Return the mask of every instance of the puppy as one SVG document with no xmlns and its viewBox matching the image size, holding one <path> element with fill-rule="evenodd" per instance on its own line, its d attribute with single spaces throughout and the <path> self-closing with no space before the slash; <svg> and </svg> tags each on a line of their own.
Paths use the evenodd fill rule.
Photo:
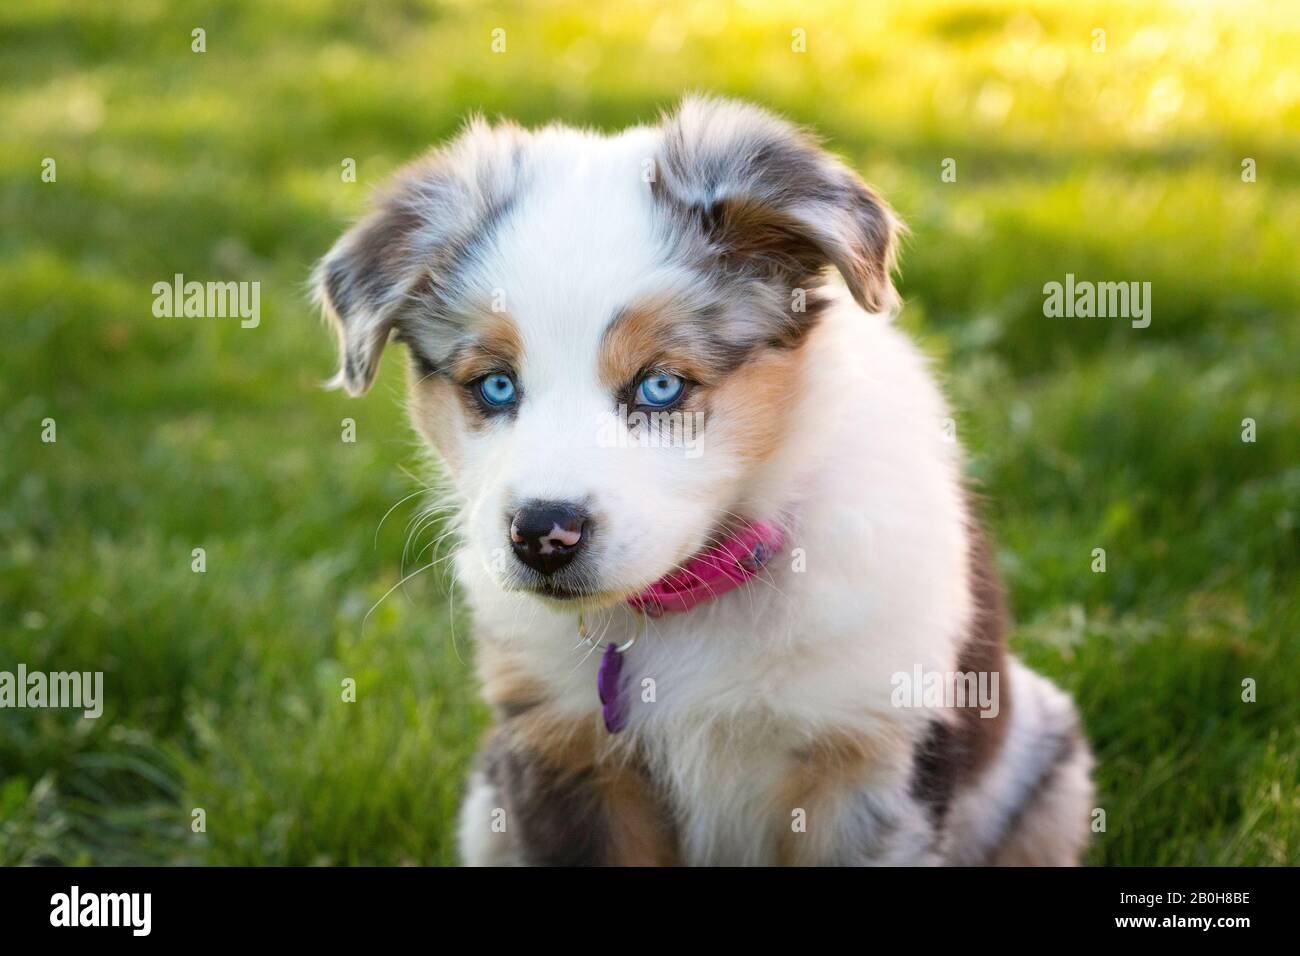
<svg viewBox="0 0 1300 956">
<path fill-rule="evenodd" d="M 891 322 L 896 221 L 886 203 L 806 134 L 754 106 L 690 97 L 660 123 L 606 136 L 554 125 L 535 132 L 474 120 L 454 141 L 404 169 L 318 265 L 314 285 L 342 344 L 337 384 L 355 396 L 367 391 L 390 338 L 407 346 L 411 420 L 443 462 L 455 511 L 457 581 L 473 611 L 481 688 L 496 717 L 473 771 L 459 821 L 460 852 L 469 864 L 1074 864 L 1085 850 L 1092 797 L 1089 754 L 1070 698 L 1004 652 L 1001 588 L 961 479 L 962 454 L 943 424 L 949 413 L 919 351 Z"/>
</svg>

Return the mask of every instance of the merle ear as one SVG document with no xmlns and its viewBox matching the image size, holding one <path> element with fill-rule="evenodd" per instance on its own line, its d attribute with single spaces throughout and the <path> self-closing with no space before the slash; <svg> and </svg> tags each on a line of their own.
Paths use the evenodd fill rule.
<svg viewBox="0 0 1300 956">
<path fill-rule="evenodd" d="M 339 336 L 341 365 L 337 375 L 328 383 L 330 388 L 342 388 L 355 397 L 368 390 L 377 372 L 380 355 L 396 326 L 401 312 L 420 286 L 422 258 L 415 243 L 420 220 L 400 187 L 380 199 L 376 209 L 345 233 L 317 265 L 312 280 L 316 299 Z"/>
<path fill-rule="evenodd" d="M 399 171 L 371 203 L 371 211 L 338 240 L 315 268 L 312 279 L 314 296 L 339 336 L 341 359 L 340 371 L 328 384 L 356 396 L 365 393 L 373 382 L 384 346 L 394 334 L 413 335 L 412 325 L 429 320 L 453 283 L 456 253 L 467 246 L 484 221 L 507 200 L 517 169 L 517 155 L 524 133 L 509 124 L 492 127 L 476 117 L 448 146 L 434 151 Z"/>
<path fill-rule="evenodd" d="M 896 305 L 897 297 L 891 280 L 899 222 L 886 203 L 844 164 L 825 151 L 811 135 L 755 106 L 715 98 L 689 97 L 663 123 L 663 144 L 658 164 L 662 174 L 655 193 L 690 213 L 718 254 L 747 268 L 798 285 L 830 265 L 840 271 L 857 302 L 871 312 L 886 312 Z"/>
</svg>

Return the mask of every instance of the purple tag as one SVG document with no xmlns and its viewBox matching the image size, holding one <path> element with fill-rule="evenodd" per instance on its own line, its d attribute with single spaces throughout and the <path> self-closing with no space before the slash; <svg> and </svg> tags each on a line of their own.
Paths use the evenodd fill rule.
<svg viewBox="0 0 1300 956">
<path fill-rule="evenodd" d="M 597 685 L 598 695 L 602 705 L 602 714 L 607 731 L 612 734 L 620 732 L 626 724 L 627 715 L 623 699 L 620 693 L 620 681 L 623 662 L 623 656 L 611 642 L 606 648 L 601 661 L 597 677 Z"/>
</svg>

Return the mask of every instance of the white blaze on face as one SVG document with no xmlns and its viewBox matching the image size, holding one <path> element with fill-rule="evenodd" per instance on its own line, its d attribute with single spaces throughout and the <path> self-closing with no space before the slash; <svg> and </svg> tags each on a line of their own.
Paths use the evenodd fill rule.
<svg viewBox="0 0 1300 956">
<path fill-rule="evenodd" d="M 657 137 L 649 130 L 634 130 L 610 140 L 573 132 L 548 134 L 545 155 L 475 273 L 479 286 L 504 290 L 505 313 L 517 329 L 523 355 L 516 372 L 521 398 L 515 417 L 491 422 L 464 444 L 466 454 L 456 479 L 471 502 L 470 543 L 488 567 L 507 536 L 510 516 L 528 501 L 584 502 L 592 514 L 592 532 L 583 549 L 589 577 L 599 590 L 632 591 L 657 579 L 700 546 L 727 491 L 710 471 L 709 455 L 689 457 L 683 449 L 613 445 L 604 437 L 627 424 L 617 421 L 619 398 L 599 375 L 604 332 L 622 308 L 682 283 L 678 267 L 667 262 L 658 234 L 660 212 L 641 174 L 643 158 L 653 155 Z M 540 540 L 542 554 L 578 543 L 578 534 L 556 528 Z M 506 584 L 515 568 L 507 564 Z"/>
</svg>

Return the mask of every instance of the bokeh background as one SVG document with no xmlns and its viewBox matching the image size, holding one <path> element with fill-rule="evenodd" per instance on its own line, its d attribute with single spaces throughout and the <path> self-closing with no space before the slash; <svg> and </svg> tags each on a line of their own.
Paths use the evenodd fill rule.
<svg viewBox="0 0 1300 956">
<path fill-rule="evenodd" d="M 391 349 L 377 389 L 359 403 L 317 388 L 333 369 L 333 345 L 303 295 L 309 268 L 393 167 L 455 131 L 469 111 L 614 129 L 653 118 L 688 89 L 744 96 L 813 126 L 898 208 L 913 230 L 902 256 L 903 321 L 943 369 L 995 534 L 1016 617 L 1013 648 L 1077 695 L 1100 760 L 1097 777 L 1108 824 L 1091 857 L 1098 864 L 1300 863 L 1300 596 L 1296 521 L 1300 500 L 1300 4 L 949 2 L 716 3 L 580 2 L 213 2 L 10 0 L 0 10 L 0 669 L 104 670 L 107 709 L 97 722 L 66 711 L 0 711 L 0 863 L 453 863 L 452 821 L 465 769 L 487 714 L 475 699 L 469 626 L 438 566 L 398 582 L 447 551 L 422 490 L 430 475 L 400 412 L 402 358 Z M 151 286 L 179 272 L 192 279 L 261 282 L 261 326 L 243 330 L 234 319 L 154 318 Z M 1153 323 L 1043 317 L 1042 286 L 1070 272 L 1083 280 L 1152 282 Z M 340 681 L 357 679 L 358 702 L 340 702 Z M 57 420 L 57 443 L 39 440 L 44 418 Z M 340 441 L 343 418 L 357 420 L 357 442 Z M 957 182 L 940 180 L 943 159 L 957 160 Z M 57 160 L 57 182 L 41 182 L 44 158 Z M 190 570 L 195 547 L 207 550 L 206 573 Z M 206 832 L 191 832 L 192 809 L 206 810 Z M 1107 573 L 1090 571 L 1097 547 L 1107 550 Z M 206 30 L 206 53 L 191 51 L 193 29 Z M 1246 677 L 1257 680 L 1257 702 L 1241 701 Z M 1243 418 L 1256 421 L 1257 441 L 1242 442 Z M 505 29 L 506 52 L 490 49 L 495 28 Z"/>
</svg>

